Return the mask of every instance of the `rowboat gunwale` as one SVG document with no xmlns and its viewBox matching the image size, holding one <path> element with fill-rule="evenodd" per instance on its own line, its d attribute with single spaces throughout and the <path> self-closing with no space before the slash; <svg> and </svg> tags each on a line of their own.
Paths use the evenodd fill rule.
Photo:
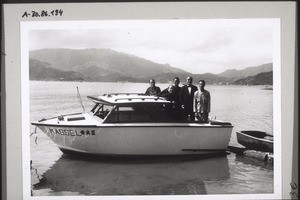
<svg viewBox="0 0 300 200">
<path fill-rule="evenodd" d="M 237 139 L 238 143 L 244 146 L 249 149 L 254 150 L 270 152 L 273 152 L 273 140 L 269 140 L 265 138 L 266 136 L 274 138 L 273 137 L 273 136 L 265 132 L 252 130 L 246 130 L 242 131 L 238 131 L 236 132 L 237 136 Z M 247 134 L 247 132 L 255 132 L 263 134 L 265 136 L 262 138 L 256 137 L 252 135 Z M 245 138 L 248 140 L 247 142 L 245 139 Z"/>
</svg>

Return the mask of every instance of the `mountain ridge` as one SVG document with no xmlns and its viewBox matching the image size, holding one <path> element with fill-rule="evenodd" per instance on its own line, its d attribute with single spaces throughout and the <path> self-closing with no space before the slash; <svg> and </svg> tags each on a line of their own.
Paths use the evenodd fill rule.
<svg viewBox="0 0 300 200">
<path fill-rule="evenodd" d="M 102 68 L 108 68 L 111 70 L 115 70 L 128 76 L 144 76 L 145 72 L 149 75 L 155 75 L 161 73 L 166 73 L 170 71 L 174 73 L 184 72 L 183 70 L 168 66 L 166 70 L 165 64 L 158 64 L 148 60 L 133 55 L 120 52 L 109 49 L 96 49 L 91 49 L 76 50 L 70 49 L 48 49 L 31 51 L 29 58 L 37 59 L 43 62 L 47 62 L 52 64 L 54 68 L 61 69 L 69 72 L 73 68 L 77 68 L 84 67 L 86 63 L 91 61 L 95 62 L 97 67 Z"/>
<path fill-rule="evenodd" d="M 30 51 L 29 55 L 30 59 L 30 80 L 44 80 L 48 78 L 42 72 L 41 74 L 36 66 L 40 65 L 42 70 L 46 71 L 52 75 L 47 79 L 76 81 L 76 78 L 81 81 L 109 81 L 148 82 L 149 79 L 153 78 L 158 82 L 171 82 L 177 75 L 184 83 L 186 76 L 193 76 L 194 80 L 203 79 L 209 84 L 231 84 L 238 80 L 270 70 L 271 72 L 273 67 L 272 63 L 268 63 L 253 67 L 248 67 L 244 69 L 240 70 L 233 69 L 225 71 L 219 74 L 208 73 L 200 74 L 194 74 L 172 66 L 167 63 L 165 64 L 160 64 L 132 55 L 110 49 L 85 49 L 81 50 L 71 49 L 59 49 L 46 49 Z"/>
<path fill-rule="evenodd" d="M 241 77 L 253 76 L 263 72 L 267 72 L 272 71 L 273 67 L 273 64 L 271 63 L 266 63 L 258 66 L 248 67 L 247 67 L 241 70 L 234 69 L 230 69 L 223 72 L 217 75 L 229 78 Z"/>
<path fill-rule="evenodd" d="M 263 72 L 253 76 L 249 76 L 245 78 L 241 79 L 238 80 L 232 83 L 234 85 L 273 85 L 273 72 L 271 71 L 269 72 Z"/>
</svg>

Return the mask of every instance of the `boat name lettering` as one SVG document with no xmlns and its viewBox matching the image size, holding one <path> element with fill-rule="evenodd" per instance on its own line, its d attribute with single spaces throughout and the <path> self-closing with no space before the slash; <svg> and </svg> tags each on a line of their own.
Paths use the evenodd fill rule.
<svg viewBox="0 0 300 200">
<path fill-rule="evenodd" d="M 82 130 L 66 129 L 61 129 L 49 128 L 49 132 L 53 134 L 63 135 L 72 136 L 76 136 L 91 135 L 95 135 L 95 130 Z"/>
</svg>

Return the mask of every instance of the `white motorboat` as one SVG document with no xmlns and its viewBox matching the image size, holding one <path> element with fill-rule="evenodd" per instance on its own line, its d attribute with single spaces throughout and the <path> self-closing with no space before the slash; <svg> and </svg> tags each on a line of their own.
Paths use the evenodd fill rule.
<svg viewBox="0 0 300 200">
<path fill-rule="evenodd" d="M 230 138 L 233 127 L 229 122 L 215 121 L 211 121 L 208 123 L 200 123 L 196 121 L 179 121 L 175 119 L 172 110 L 173 103 L 161 97 L 147 96 L 143 94 L 106 94 L 98 97 L 87 96 L 96 104 L 90 111 L 81 113 L 62 115 L 54 118 L 42 119 L 37 122 L 32 123 L 44 132 L 58 147 L 63 153 L 73 153 L 101 155 L 112 155 L 141 156 L 148 155 L 152 156 L 161 155 L 173 155 L 204 154 L 222 152 L 226 151 Z"/>
</svg>

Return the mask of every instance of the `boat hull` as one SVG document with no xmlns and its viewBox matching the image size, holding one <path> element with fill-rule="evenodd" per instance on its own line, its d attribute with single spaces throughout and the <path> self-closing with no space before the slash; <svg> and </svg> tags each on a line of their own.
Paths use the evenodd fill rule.
<svg viewBox="0 0 300 200">
<path fill-rule="evenodd" d="M 79 127 L 69 126 L 37 125 L 64 153 L 75 153 L 99 155 L 130 155 L 135 156 L 148 155 L 152 156 L 161 155 L 178 155 L 201 154 L 207 154 L 227 151 L 226 150 L 231 136 L 232 126 L 221 126 L 201 125 L 194 123 L 196 124 L 183 124 L 177 125 L 159 124 L 146 124 L 137 126 L 133 124 L 94 126 L 77 126 Z"/>
<path fill-rule="evenodd" d="M 266 133 L 258 131 L 239 131 L 241 132 L 237 132 L 237 142 L 244 146 L 248 149 L 260 151 L 269 152 L 273 152 L 273 141 L 269 140 L 265 138 L 266 136 L 271 137 L 272 137 L 271 135 L 267 135 Z"/>
</svg>

